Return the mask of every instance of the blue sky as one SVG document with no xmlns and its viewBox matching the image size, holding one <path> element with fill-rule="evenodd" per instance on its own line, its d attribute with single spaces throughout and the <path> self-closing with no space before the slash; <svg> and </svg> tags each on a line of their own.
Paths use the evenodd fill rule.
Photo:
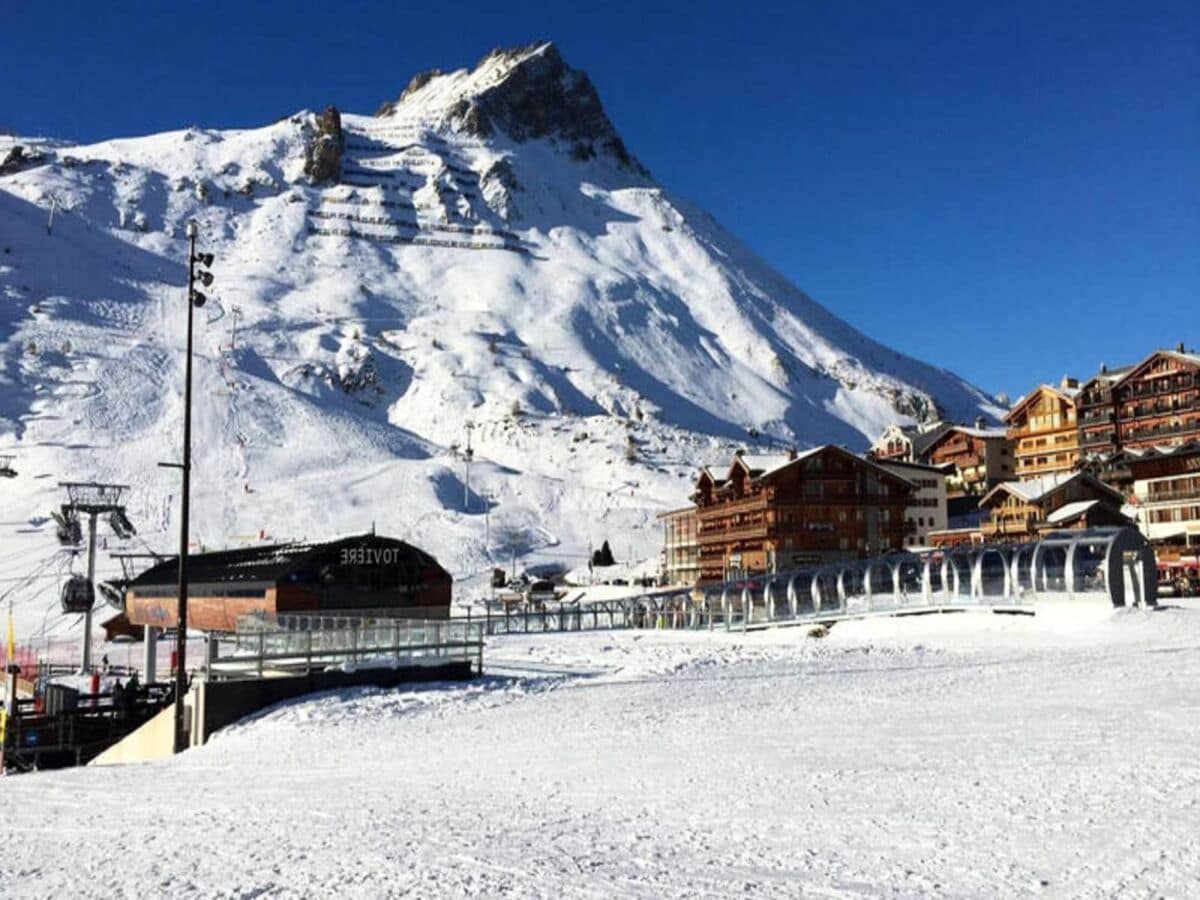
<svg viewBox="0 0 1200 900">
<path fill-rule="evenodd" d="M 16 131 L 91 140 L 187 126 L 231 127 L 261 124 L 307 106 L 371 112 L 420 69 L 468 66 L 491 48 L 552 38 L 570 64 L 589 72 L 626 143 L 664 185 L 705 208 L 808 293 L 874 338 L 962 374 L 986 389 L 1019 394 L 1037 382 L 1136 359 L 1156 346 L 1200 343 L 1200 5 L 1189 3 L 797 2 L 783 5 L 715 3 L 297 3 L 10 4 L 0 27 L 0 124 Z"/>
</svg>

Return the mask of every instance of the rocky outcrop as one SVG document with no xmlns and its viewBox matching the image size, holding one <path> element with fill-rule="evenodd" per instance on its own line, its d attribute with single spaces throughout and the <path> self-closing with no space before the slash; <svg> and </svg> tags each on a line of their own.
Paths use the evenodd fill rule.
<svg viewBox="0 0 1200 900">
<path fill-rule="evenodd" d="M 385 117 L 391 115 L 404 100 L 414 94 L 435 78 L 444 74 L 437 68 L 413 75 L 414 76 L 396 101 L 389 101 L 382 103 L 375 113 L 375 117 Z"/>
<path fill-rule="evenodd" d="M 317 119 L 315 132 L 306 145 L 304 173 L 317 183 L 336 180 L 340 173 L 341 158 L 344 148 L 344 136 L 342 131 L 340 112 L 334 107 L 329 105 Z"/>
<path fill-rule="evenodd" d="M 0 159 L 0 175 L 6 175 L 39 165 L 45 162 L 45 154 L 35 149 L 29 149 L 21 145 L 13 145 Z"/>
<path fill-rule="evenodd" d="M 499 159 L 492 163 L 480 178 L 480 187 L 482 195 L 490 208 L 494 210 L 507 222 L 519 217 L 519 211 L 512 195 L 521 189 L 511 163 L 506 159 Z"/>
<path fill-rule="evenodd" d="M 646 176 L 646 170 L 631 156 L 605 113 L 598 94 L 586 74 L 568 66 L 552 43 L 543 42 L 516 49 L 496 49 L 482 59 L 465 79 L 471 86 L 444 110 L 444 117 L 458 132 L 483 139 L 500 131 L 519 142 L 535 139 L 548 139 L 565 143 L 572 157 L 581 161 L 607 156 L 626 168 Z M 397 101 L 382 105 L 376 115 L 391 115 L 409 98 L 417 94 L 441 72 L 434 70 L 415 76 Z"/>
<path fill-rule="evenodd" d="M 481 61 L 476 68 L 498 61 L 513 61 L 513 66 L 498 83 L 466 99 L 466 109 L 460 110 L 457 125 L 468 133 L 485 136 L 495 129 L 502 130 L 517 141 L 540 138 L 558 139 L 569 143 L 572 155 L 578 159 L 590 159 L 604 152 L 624 166 L 642 171 L 642 167 L 631 157 L 605 112 L 597 92 L 586 73 L 568 67 L 554 44 L 546 43 L 513 50 L 495 50 Z"/>
</svg>

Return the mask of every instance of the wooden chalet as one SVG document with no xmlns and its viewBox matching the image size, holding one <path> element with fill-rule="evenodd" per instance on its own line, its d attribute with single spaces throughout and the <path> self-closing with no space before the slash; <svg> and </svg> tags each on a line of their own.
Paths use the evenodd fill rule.
<svg viewBox="0 0 1200 900">
<path fill-rule="evenodd" d="M 988 428 L 979 420 L 974 427 L 956 425 L 947 429 L 928 447 L 926 454 L 928 464 L 936 466 L 952 465 L 955 471 L 947 482 L 947 498 L 980 497 L 997 484 L 1015 477 L 1011 447 L 1006 431 L 1001 428 Z"/>
<path fill-rule="evenodd" d="M 235 630 L 238 617 L 251 613 L 316 612 L 344 612 L 350 610 L 399 610 L 424 618 L 446 618 L 449 614 L 452 578 L 432 556 L 402 541 L 370 534 L 323 542 L 268 545 L 189 555 L 188 624 L 198 630 L 226 632 Z M 128 583 L 124 607 L 130 624 L 137 626 L 173 627 L 177 621 L 177 562 L 173 559 L 156 565 Z"/>
<path fill-rule="evenodd" d="M 867 455 L 874 460 L 916 463 L 923 463 L 927 461 L 929 447 L 953 426 L 948 423 L 940 421 L 907 426 L 892 425 L 885 429 L 872 445 Z"/>
<path fill-rule="evenodd" d="M 1076 399 L 1079 393 L 1078 380 L 1065 377 L 1058 386 L 1040 385 L 1016 403 L 1005 417 L 1008 438 L 1013 450 L 1016 477 L 1021 480 L 1037 479 L 1045 475 L 1063 472 L 1069 473 L 1078 469 L 1080 457 Z"/>
<path fill-rule="evenodd" d="M 1052 474 L 1029 480 L 1005 482 L 997 485 L 979 501 L 985 516 L 980 529 L 983 542 L 1022 542 L 1036 540 L 1042 532 L 1103 526 L 1131 524 L 1129 518 L 1122 513 L 1123 498 L 1120 492 L 1086 472 Z"/>
<path fill-rule="evenodd" d="M 1103 464 L 1114 460 L 1119 451 L 1181 445 L 1200 438 L 1200 355 L 1185 351 L 1182 343 L 1175 351 L 1157 350 L 1135 365 L 1112 371 L 1105 369 L 1082 387 L 1078 401 L 1081 451 L 1085 459 Z"/>
<path fill-rule="evenodd" d="M 824 561 L 880 555 L 904 547 L 905 512 L 913 486 L 910 481 L 839 447 L 828 445 L 802 452 L 777 455 L 737 454 L 725 472 L 709 466 L 701 469 L 694 494 L 701 583 L 719 581 L 745 573 L 776 571 Z"/>
</svg>

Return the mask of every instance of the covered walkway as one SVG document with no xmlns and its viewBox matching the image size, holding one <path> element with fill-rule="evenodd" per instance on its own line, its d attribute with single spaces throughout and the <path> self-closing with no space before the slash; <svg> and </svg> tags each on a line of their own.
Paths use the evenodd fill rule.
<svg viewBox="0 0 1200 900">
<path fill-rule="evenodd" d="M 1076 616 L 1104 613 L 1125 606 L 1155 606 L 1158 579 L 1153 551 L 1136 528 L 1115 527 L 1053 533 L 1036 542 L 1021 544 L 989 544 L 839 563 L 737 580 L 698 588 L 652 592 L 634 598 L 633 624 L 643 627 L 744 629 L 882 615 L 965 610 Z"/>
</svg>

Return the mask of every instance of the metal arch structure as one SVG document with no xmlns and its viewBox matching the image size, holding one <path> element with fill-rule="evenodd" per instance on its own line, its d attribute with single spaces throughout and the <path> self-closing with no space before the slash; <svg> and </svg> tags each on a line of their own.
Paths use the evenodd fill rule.
<svg viewBox="0 0 1200 900">
<path fill-rule="evenodd" d="M 743 630 L 792 624 L 829 622 L 878 615 L 894 616 L 924 612 L 972 610 L 1078 617 L 1107 613 L 1117 608 L 1157 606 L 1157 570 L 1153 550 L 1136 528 L 1116 527 L 1050 533 L 1037 542 L 1025 544 L 996 544 L 899 554 L 867 560 L 853 560 L 691 588 L 666 589 L 633 597 L 630 621 L 642 627 Z"/>
</svg>

